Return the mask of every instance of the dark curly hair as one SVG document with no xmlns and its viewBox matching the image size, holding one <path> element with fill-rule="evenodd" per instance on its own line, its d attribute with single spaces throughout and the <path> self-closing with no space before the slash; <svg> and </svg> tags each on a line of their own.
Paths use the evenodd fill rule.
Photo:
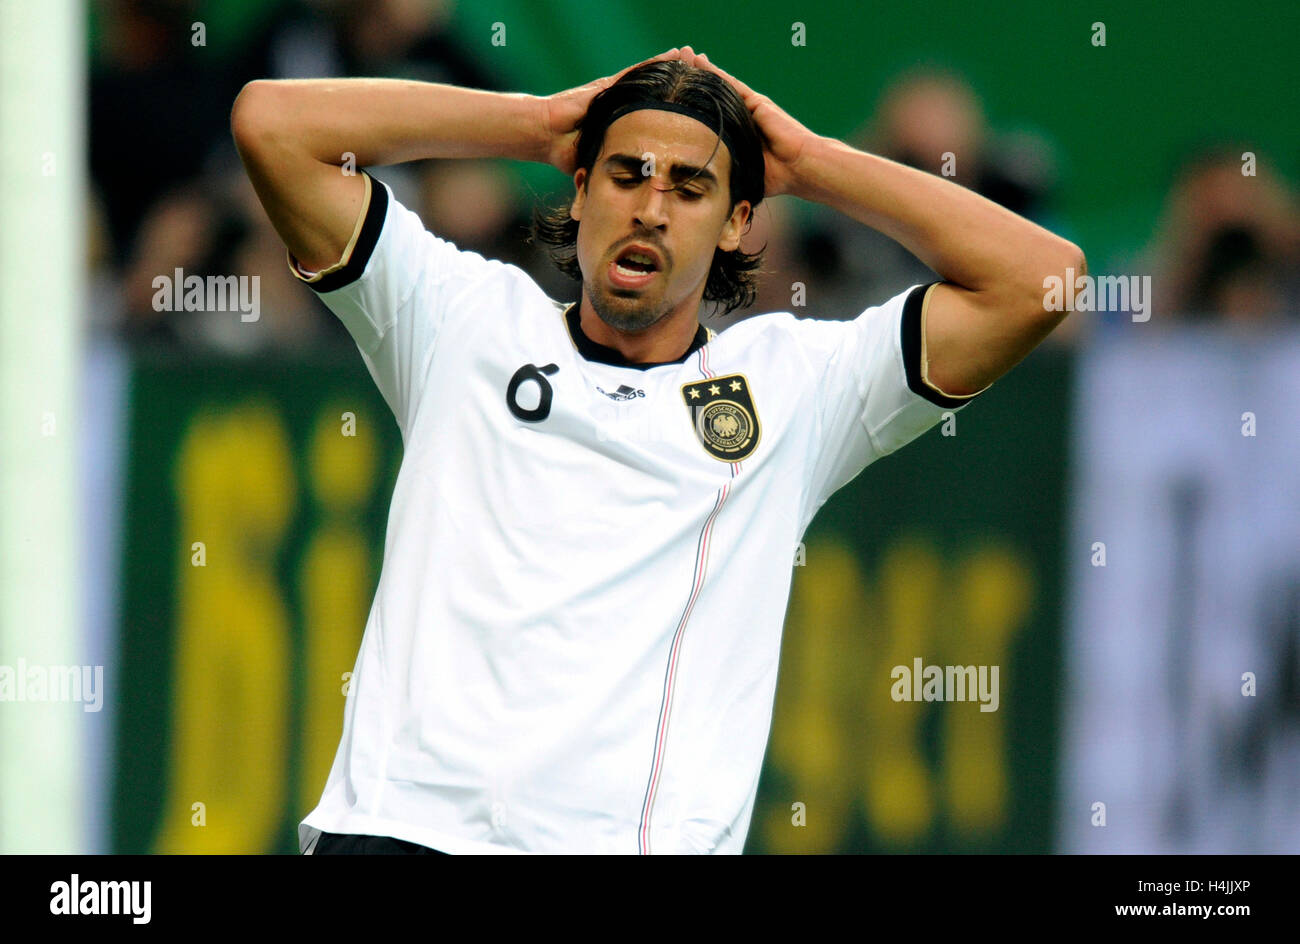
<svg viewBox="0 0 1300 944">
<path fill-rule="evenodd" d="M 712 115 L 721 112 L 723 126 L 738 152 L 731 154 L 730 197 L 732 210 L 743 199 L 756 209 L 764 196 L 765 168 L 761 136 L 746 105 L 731 85 L 711 71 L 690 67 L 678 59 L 646 64 L 629 72 L 593 98 L 579 126 L 576 144 L 576 166 L 591 171 L 602 147 L 612 114 L 623 105 L 648 101 L 679 103 Z M 754 254 L 716 249 L 703 294 L 704 301 L 721 303 L 723 314 L 752 305 L 757 293 L 756 275 L 765 247 Z M 569 278 L 582 282 L 576 247 L 579 223 L 569 215 L 572 200 L 559 207 L 540 206 L 534 210 L 529 240 L 542 245 L 554 264 Z"/>
</svg>

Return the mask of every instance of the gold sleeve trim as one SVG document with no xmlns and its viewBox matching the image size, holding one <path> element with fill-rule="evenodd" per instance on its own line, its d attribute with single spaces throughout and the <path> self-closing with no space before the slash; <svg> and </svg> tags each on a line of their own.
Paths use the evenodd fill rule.
<svg viewBox="0 0 1300 944">
<path fill-rule="evenodd" d="M 968 400 L 978 396 L 991 387 L 991 383 L 980 390 L 968 395 L 958 395 L 947 393 L 929 380 L 928 373 L 928 362 L 926 324 L 926 318 L 931 295 L 933 291 L 940 283 L 933 283 L 927 289 L 923 298 L 921 316 L 921 379 L 928 387 L 944 397 L 960 400 Z"/>
<path fill-rule="evenodd" d="M 294 277 L 306 283 L 314 283 L 330 273 L 340 270 L 348 264 L 362 230 L 369 208 L 373 186 L 371 177 L 363 171 L 364 188 L 363 203 L 350 238 L 343 251 L 341 258 L 335 264 L 307 276 L 290 251 L 286 250 L 289 268 Z"/>
</svg>

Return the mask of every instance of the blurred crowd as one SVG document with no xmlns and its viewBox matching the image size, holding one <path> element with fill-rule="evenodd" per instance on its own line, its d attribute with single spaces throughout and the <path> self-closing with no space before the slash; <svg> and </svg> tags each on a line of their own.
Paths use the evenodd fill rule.
<svg viewBox="0 0 1300 944">
<path fill-rule="evenodd" d="M 197 44 L 198 0 L 98 0 L 92 6 L 90 104 L 92 323 L 134 341 L 177 349 L 252 353 L 351 344 L 343 329 L 316 298 L 289 275 L 283 249 L 243 173 L 228 130 L 229 110 L 242 84 L 252 79 L 362 75 L 410 78 L 504 91 L 511 83 L 454 40 L 448 0 L 238 0 L 203 4 L 203 43 Z M 1161 222 L 1149 247 L 1131 259 L 1089 260 L 1093 273 L 1152 274 L 1162 317 L 1258 324 L 1300 321 L 1300 225 L 1294 193 L 1259 154 L 1254 177 L 1242 174 L 1244 146 L 1200 148 L 1173 173 Z M 1038 135 L 999 133 L 990 125 L 978 95 L 962 77 L 934 69 L 898 75 L 848 143 L 954 180 L 1071 239 L 1070 223 L 1059 216 L 1060 166 L 1050 141 Z M 755 306 L 711 322 L 715 329 L 758 312 L 789 310 L 812 317 L 847 318 L 913 284 L 935 278 L 929 269 L 893 241 L 829 209 L 783 197 L 763 202 L 741 247 L 767 249 Z M 522 267 L 556 300 L 574 300 L 580 292 L 526 237 L 536 200 L 506 161 L 435 161 L 384 168 L 379 173 L 404 204 L 418 211 L 430 230 L 460 246 Z M 260 275 L 260 318 L 253 323 L 196 312 L 155 311 L 153 279 L 178 269 L 188 275 Z M 1051 343 L 1068 344 L 1107 319 L 1072 317 L 1053 335 Z M 795 282 L 804 284 L 804 307 L 791 307 Z"/>
</svg>

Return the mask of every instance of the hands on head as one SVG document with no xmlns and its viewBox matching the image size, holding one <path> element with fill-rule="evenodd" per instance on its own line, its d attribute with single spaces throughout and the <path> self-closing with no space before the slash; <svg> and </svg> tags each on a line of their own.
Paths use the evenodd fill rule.
<svg viewBox="0 0 1300 944">
<path fill-rule="evenodd" d="M 617 73 L 543 99 L 543 119 L 549 143 L 546 161 L 569 176 L 575 172 L 577 127 L 594 96 L 616 82 L 631 70 L 653 62 L 677 59 L 691 66 L 713 72 L 733 87 L 751 113 L 764 140 L 765 188 L 767 197 L 792 192 L 796 179 L 794 169 L 806 142 L 815 135 L 781 109 L 767 96 L 761 95 L 710 61 L 704 53 L 696 53 L 690 46 L 674 48 L 621 70 Z"/>
</svg>

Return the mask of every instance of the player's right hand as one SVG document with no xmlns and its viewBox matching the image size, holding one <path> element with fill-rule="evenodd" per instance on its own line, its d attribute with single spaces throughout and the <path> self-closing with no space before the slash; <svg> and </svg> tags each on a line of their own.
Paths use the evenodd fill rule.
<svg viewBox="0 0 1300 944">
<path fill-rule="evenodd" d="M 578 124 L 584 116 L 591 101 L 597 94 L 616 82 L 628 71 L 651 62 L 678 59 L 693 63 L 694 54 L 690 46 L 670 50 L 625 68 L 614 75 L 598 79 L 587 84 L 544 97 L 542 111 L 546 132 L 551 142 L 546 161 L 570 177 L 576 170 L 576 145 Z"/>
</svg>

